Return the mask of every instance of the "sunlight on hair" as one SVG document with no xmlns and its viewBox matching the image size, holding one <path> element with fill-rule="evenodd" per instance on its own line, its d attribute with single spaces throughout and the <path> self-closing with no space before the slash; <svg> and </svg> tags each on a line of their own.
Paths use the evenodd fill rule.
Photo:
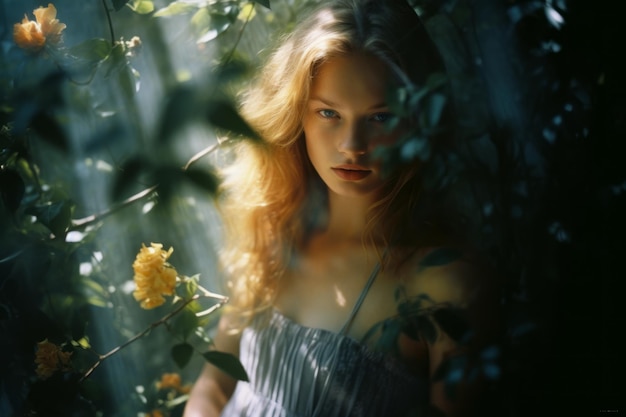
<svg viewBox="0 0 626 417">
<path fill-rule="evenodd" d="M 330 10 L 323 10 L 316 16 L 318 17 L 318 21 L 321 25 L 326 24 L 328 24 L 336 20 L 335 16 L 333 14 Z"/>
</svg>

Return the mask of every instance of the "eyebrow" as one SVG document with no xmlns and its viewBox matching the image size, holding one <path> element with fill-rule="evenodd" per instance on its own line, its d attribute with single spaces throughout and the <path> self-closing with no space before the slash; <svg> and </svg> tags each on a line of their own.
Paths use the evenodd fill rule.
<svg viewBox="0 0 626 417">
<path fill-rule="evenodd" d="M 340 107 L 338 104 L 330 100 L 321 97 L 315 96 L 311 97 L 310 97 L 309 101 L 317 101 L 322 103 L 330 107 Z M 372 106 L 370 106 L 369 110 L 381 109 L 384 108 L 388 107 L 386 102 L 382 102 L 376 104 Z"/>
</svg>

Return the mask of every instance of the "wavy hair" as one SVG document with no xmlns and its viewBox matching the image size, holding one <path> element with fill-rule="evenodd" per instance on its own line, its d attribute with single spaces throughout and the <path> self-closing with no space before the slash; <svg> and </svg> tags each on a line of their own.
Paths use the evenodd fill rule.
<svg viewBox="0 0 626 417">
<path fill-rule="evenodd" d="M 234 299 L 232 307 L 243 317 L 249 318 L 272 305 L 283 273 L 295 251 L 304 247 L 313 230 L 323 224 L 326 207 L 326 188 L 309 162 L 304 143 L 302 122 L 313 78 L 320 65 L 330 58 L 358 52 L 375 56 L 387 64 L 399 85 L 423 85 L 431 73 L 443 70 L 442 60 L 415 11 L 403 0 L 340 0 L 326 3 L 298 24 L 293 32 L 285 36 L 270 57 L 251 87 L 242 95 L 241 110 L 244 117 L 263 139 L 261 142 L 243 141 L 236 144 L 236 160 L 224 170 L 222 210 L 226 229 L 226 238 L 222 261 L 230 280 L 229 285 Z M 383 198 L 371 207 L 363 244 L 372 243 L 374 233 L 382 234 L 387 243 L 412 221 L 421 187 L 419 179 L 419 163 L 415 162 L 398 169 L 384 194 Z M 410 240 L 412 234 L 404 234 Z"/>
</svg>

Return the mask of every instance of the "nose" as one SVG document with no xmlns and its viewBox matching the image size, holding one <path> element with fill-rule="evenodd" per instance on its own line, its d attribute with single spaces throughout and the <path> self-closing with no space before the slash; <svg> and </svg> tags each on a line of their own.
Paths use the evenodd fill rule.
<svg viewBox="0 0 626 417">
<path fill-rule="evenodd" d="M 358 121 L 347 123 L 344 126 L 338 140 L 337 147 L 338 151 L 345 154 L 362 155 L 366 153 L 368 147 L 367 134 L 362 123 Z"/>
</svg>

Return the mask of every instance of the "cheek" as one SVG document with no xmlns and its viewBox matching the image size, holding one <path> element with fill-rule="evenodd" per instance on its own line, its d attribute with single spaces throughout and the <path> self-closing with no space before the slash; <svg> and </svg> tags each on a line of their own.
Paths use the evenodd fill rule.
<svg viewBox="0 0 626 417">
<path fill-rule="evenodd" d="M 391 131 L 384 127 L 380 127 L 379 134 L 379 144 L 386 145 L 392 145 L 396 144 L 401 137 L 408 132 L 408 128 L 402 122 Z"/>
<path fill-rule="evenodd" d="M 319 158 L 326 154 L 327 150 L 327 145 L 328 139 L 319 128 L 309 125 L 304 125 L 304 133 L 306 149 L 310 160 L 315 163 L 315 159 Z"/>
<path fill-rule="evenodd" d="M 319 145 L 316 143 L 315 136 L 310 130 L 305 130 L 304 135 L 306 153 L 313 166 L 315 167 L 319 158 Z"/>
</svg>

